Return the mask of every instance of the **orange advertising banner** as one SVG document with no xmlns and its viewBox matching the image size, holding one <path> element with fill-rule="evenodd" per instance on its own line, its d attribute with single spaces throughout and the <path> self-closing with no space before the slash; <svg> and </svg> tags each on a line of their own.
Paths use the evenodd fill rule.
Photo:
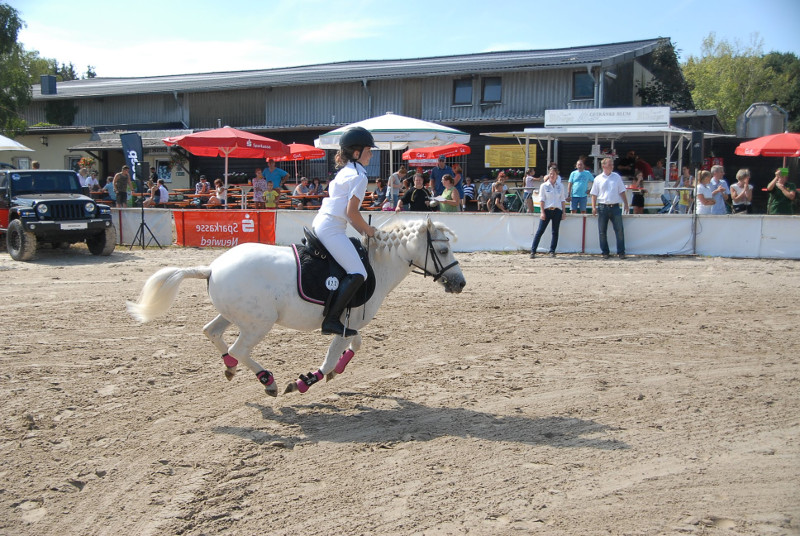
<svg viewBox="0 0 800 536">
<path fill-rule="evenodd" d="M 190 210 L 173 212 L 176 228 L 177 244 L 183 246 L 206 247 L 221 247 L 230 248 L 242 243 L 253 242 L 275 244 L 275 211 L 219 210 Z"/>
</svg>

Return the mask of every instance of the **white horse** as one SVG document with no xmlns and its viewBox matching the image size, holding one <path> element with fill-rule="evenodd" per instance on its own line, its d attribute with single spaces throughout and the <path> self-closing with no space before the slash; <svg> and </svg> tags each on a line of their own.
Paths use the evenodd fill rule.
<svg viewBox="0 0 800 536">
<path fill-rule="evenodd" d="M 253 349 L 267 334 L 275 324 L 302 331 L 318 330 L 323 320 L 323 307 L 300 298 L 297 288 L 297 266 L 292 248 L 247 242 L 224 253 L 207 266 L 184 268 L 166 267 L 153 274 L 146 282 L 137 303 L 128 302 L 128 312 L 140 322 L 146 322 L 166 312 L 175 300 L 180 283 L 186 278 L 208 279 L 208 292 L 213 304 L 220 314 L 204 327 L 203 332 L 222 355 L 228 380 L 232 379 L 239 361 L 255 373 L 269 395 L 277 397 L 277 388 L 272 374 L 250 357 Z M 364 306 L 354 309 L 349 319 L 350 327 L 359 330 L 373 319 L 385 298 L 416 267 L 442 284 L 447 292 L 460 293 L 465 285 L 464 276 L 453 255 L 448 235 L 457 238 L 445 225 L 429 221 L 398 221 L 377 232 L 374 238 L 363 238 L 362 242 L 368 249 L 375 277 L 376 287 L 373 295 Z M 361 338 L 360 334 L 349 338 L 334 336 L 319 370 L 288 384 L 285 392 L 306 391 L 309 386 L 326 376 L 329 380 L 342 371 L 361 345 Z M 229 348 L 223 340 L 223 334 L 232 323 L 239 327 L 239 335 Z"/>
</svg>

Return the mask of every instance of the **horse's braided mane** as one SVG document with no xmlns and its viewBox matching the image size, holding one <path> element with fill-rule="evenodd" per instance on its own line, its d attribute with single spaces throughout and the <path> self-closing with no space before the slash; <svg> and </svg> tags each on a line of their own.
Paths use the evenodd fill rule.
<svg viewBox="0 0 800 536">
<path fill-rule="evenodd" d="M 373 239 L 379 249 L 387 248 L 389 249 L 396 248 L 414 236 L 418 235 L 427 225 L 426 221 L 422 220 L 408 221 L 399 220 L 390 223 L 378 231 Z M 455 240 L 455 234 L 451 231 L 442 223 L 435 222 L 434 226 L 451 235 Z M 366 247 L 367 241 L 366 237 L 361 239 Z"/>
</svg>

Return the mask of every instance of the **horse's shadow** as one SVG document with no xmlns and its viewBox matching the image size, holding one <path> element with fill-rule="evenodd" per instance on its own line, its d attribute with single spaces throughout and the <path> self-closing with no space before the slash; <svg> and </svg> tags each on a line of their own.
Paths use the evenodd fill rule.
<svg viewBox="0 0 800 536">
<path fill-rule="evenodd" d="M 339 392 L 340 397 L 355 396 L 361 399 L 371 398 L 377 401 L 377 408 L 361 404 L 346 410 L 329 404 L 319 403 L 283 407 L 278 410 L 259 404 L 246 404 L 260 410 L 264 419 L 288 427 L 285 434 L 252 427 L 236 427 L 222 426 L 214 428 L 215 432 L 239 436 L 261 444 L 279 441 L 288 444 L 321 441 L 349 443 L 388 444 L 409 441 L 426 441 L 445 436 L 514 442 L 532 445 L 545 445 L 564 448 L 586 447 L 604 450 L 617 450 L 630 448 L 623 442 L 602 437 L 611 427 L 589 420 L 565 417 L 532 418 L 524 416 L 499 416 L 467 408 L 430 407 L 397 397 L 376 397 L 363 393 Z"/>
</svg>

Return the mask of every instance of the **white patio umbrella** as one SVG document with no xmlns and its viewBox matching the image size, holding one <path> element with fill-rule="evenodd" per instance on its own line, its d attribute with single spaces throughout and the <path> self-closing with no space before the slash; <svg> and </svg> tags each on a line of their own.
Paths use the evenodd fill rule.
<svg viewBox="0 0 800 536">
<path fill-rule="evenodd" d="M 379 150 L 390 150 L 390 170 L 393 170 L 393 151 L 411 148 L 436 146 L 454 143 L 468 144 L 470 138 L 469 134 L 453 128 L 389 112 L 381 116 L 371 118 L 340 127 L 319 137 L 315 141 L 315 146 L 324 149 L 339 149 L 339 141 L 342 134 L 350 128 L 360 126 L 371 132 Z"/>
<path fill-rule="evenodd" d="M 0 134 L 0 151 L 35 151 L 17 142 Z"/>
</svg>

